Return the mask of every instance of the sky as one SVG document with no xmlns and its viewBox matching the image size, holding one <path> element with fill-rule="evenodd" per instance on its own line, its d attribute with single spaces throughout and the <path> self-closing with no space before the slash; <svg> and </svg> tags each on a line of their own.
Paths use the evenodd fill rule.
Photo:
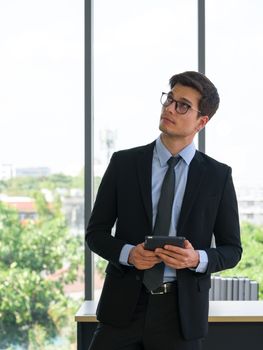
<svg viewBox="0 0 263 350">
<path fill-rule="evenodd" d="M 95 12 L 95 104 L 95 145 L 100 142 L 98 131 L 104 128 L 113 129 L 117 134 L 115 141 L 115 149 L 131 147 L 150 142 L 159 135 L 158 124 L 160 112 L 159 98 L 162 91 L 167 91 L 170 75 L 186 70 L 197 70 L 197 1 L 125 1 L 115 0 L 102 9 L 102 1 L 96 1 Z M 209 0 L 206 4 L 206 74 L 214 83 L 218 89 L 221 101 L 219 110 L 206 127 L 206 152 L 211 156 L 231 166 L 235 182 L 239 186 L 262 186 L 263 168 L 259 155 L 263 145 L 262 140 L 263 120 L 260 105 L 262 90 L 263 70 L 262 66 L 263 58 L 263 26 L 262 22 L 263 2 L 259 0 L 225 0 L 221 1 Z M 110 7 L 111 3 L 119 12 L 114 14 Z M 99 151 L 99 144 L 95 147 Z"/>
<path fill-rule="evenodd" d="M 83 1 L 77 0 L 0 0 L 0 7 L 0 163 L 13 164 L 17 167 L 36 166 L 48 166 L 54 169 L 63 169 L 70 171 L 79 171 L 84 162 L 84 72 L 84 24 Z"/>
<path fill-rule="evenodd" d="M 17 166 L 50 166 L 53 171 L 60 170 L 71 173 L 79 171 L 84 162 L 84 0 L 1 0 L 0 8 L 0 163 L 11 163 Z M 160 111 L 159 99 L 162 91 L 168 91 L 168 81 L 171 75 L 186 70 L 197 70 L 197 0 L 110 0 L 94 0 L 94 153 L 96 168 L 102 174 L 107 163 L 109 154 L 114 150 L 126 148 L 148 143 L 159 135 L 158 126 Z M 263 113 L 260 106 L 262 98 L 263 26 L 262 22 L 263 4 L 262 0 L 208 0 L 206 5 L 206 74 L 218 88 L 221 99 L 220 109 L 207 126 L 207 154 L 232 166 L 235 182 L 242 184 L 262 184 L 263 170 L 259 155 L 262 148 Z M 114 135 L 110 153 L 106 146 L 107 135 Z"/>
</svg>

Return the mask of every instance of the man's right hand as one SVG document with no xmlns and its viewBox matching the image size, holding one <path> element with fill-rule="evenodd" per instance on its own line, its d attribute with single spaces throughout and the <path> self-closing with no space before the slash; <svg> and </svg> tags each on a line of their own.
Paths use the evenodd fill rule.
<svg viewBox="0 0 263 350">
<path fill-rule="evenodd" d="M 135 266 L 137 269 L 142 270 L 148 269 L 152 267 L 156 264 L 161 262 L 161 259 L 157 257 L 155 253 L 151 251 L 144 249 L 144 243 L 141 243 L 131 249 L 128 260 L 128 263 Z"/>
</svg>

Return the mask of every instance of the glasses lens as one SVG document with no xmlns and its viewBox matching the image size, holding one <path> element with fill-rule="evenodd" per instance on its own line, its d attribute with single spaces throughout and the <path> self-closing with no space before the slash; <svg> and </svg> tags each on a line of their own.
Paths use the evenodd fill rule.
<svg viewBox="0 0 263 350">
<path fill-rule="evenodd" d="M 168 94 L 166 93 L 162 93 L 160 101 L 162 102 L 160 103 L 164 106 L 167 106 L 172 103 L 172 100 L 170 99 Z"/>
<path fill-rule="evenodd" d="M 170 94 L 166 93 L 162 93 L 160 101 L 162 105 L 166 107 L 175 102 L 175 108 L 177 113 L 182 114 L 186 114 L 188 110 L 191 106 L 184 102 L 176 101 Z"/>
<path fill-rule="evenodd" d="M 190 107 L 189 105 L 183 102 L 177 102 L 176 111 L 181 114 L 183 114 L 187 113 L 187 112 Z"/>
</svg>

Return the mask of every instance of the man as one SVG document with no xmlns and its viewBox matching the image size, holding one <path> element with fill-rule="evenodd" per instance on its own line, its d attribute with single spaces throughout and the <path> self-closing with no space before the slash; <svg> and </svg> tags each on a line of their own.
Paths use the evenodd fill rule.
<svg viewBox="0 0 263 350">
<path fill-rule="evenodd" d="M 109 261 L 106 271 L 106 276 L 96 316 L 100 322 L 94 336 L 90 349 L 156 350 L 160 349 L 175 350 L 194 350 L 201 349 L 202 339 L 207 333 L 208 323 L 208 299 L 211 273 L 233 267 L 239 262 L 242 253 L 236 196 L 231 175 L 231 168 L 196 150 L 193 141 L 195 134 L 202 129 L 217 110 L 219 103 L 219 98 L 216 88 L 205 75 L 190 71 L 175 75 L 170 80 L 170 92 L 161 94 L 162 109 L 159 128 L 161 132 L 160 138 L 148 145 L 114 153 L 100 186 L 87 230 L 86 239 L 90 248 L 96 253 Z M 184 248 L 170 245 L 150 251 L 144 248 L 145 235 L 185 236 Z M 160 232 L 160 220 L 170 211 L 168 232 Z M 173 182 L 163 196 L 165 178 L 169 177 Z M 174 192 L 171 210 L 165 205 L 170 192 Z M 211 247 L 211 240 L 214 233 L 216 247 Z M 161 273 L 161 283 L 156 283 L 156 275 Z M 170 159 L 177 157 L 176 164 L 170 166 Z M 113 225 L 116 224 L 116 232 L 112 234 Z M 151 289 L 151 282 L 156 286 Z"/>
</svg>

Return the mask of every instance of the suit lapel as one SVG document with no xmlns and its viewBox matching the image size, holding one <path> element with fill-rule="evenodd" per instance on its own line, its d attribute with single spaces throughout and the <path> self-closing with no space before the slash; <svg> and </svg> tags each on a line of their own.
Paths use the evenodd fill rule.
<svg viewBox="0 0 263 350">
<path fill-rule="evenodd" d="M 155 140 L 154 142 L 144 147 L 140 152 L 137 163 L 137 170 L 140 188 L 143 202 L 148 220 L 151 228 L 152 228 L 152 190 L 151 185 L 152 171 L 152 167 L 153 151 L 155 144 Z"/>
<path fill-rule="evenodd" d="M 177 227 L 178 234 L 183 234 L 183 230 L 184 224 L 188 217 L 193 204 L 198 193 L 206 170 L 206 168 L 202 159 L 199 152 L 197 151 L 193 159 L 190 164 L 185 192 L 182 204 L 181 211 Z"/>
</svg>

